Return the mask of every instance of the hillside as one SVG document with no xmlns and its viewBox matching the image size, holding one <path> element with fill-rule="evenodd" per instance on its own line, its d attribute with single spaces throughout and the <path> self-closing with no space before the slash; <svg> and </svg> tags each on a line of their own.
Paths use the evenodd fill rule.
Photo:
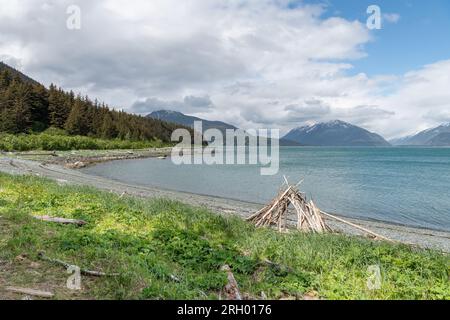
<svg viewBox="0 0 450 320">
<path fill-rule="evenodd" d="M 443 124 L 437 127 L 428 129 L 420 132 L 414 135 L 405 137 L 398 139 L 392 140 L 392 144 L 396 145 L 425 146 L 429 146 L 450 145 L 450 141 L 447 134 L 450 133 L 450 123 L 446 123 L 448 124 Z"/>
<path fill-rule="evenodd" d="M 429 140 L 427 143 L 428 146 L 450 146 L 450 132 L 444 132 L 442 133 L 441 133 Z"/>
<path fill-rule="evenodd" d="M 18 76 L 22 81 L 35 85 L 39 85 L 39 83 L 33 79 L 24 74 L 18 70 L 0 61 L 0 73 L 6 70 L 7 71 L 14 77 L 14 76 Z"/>
<path fill-rule="evenodd" d="M 284 138 L 285 139 L 311 146 L 388 146 L 390 145 L 384 138 L 377 134 L 368 131 L 364 129 L 342 121 L 337 120 L 329 122 L 316 124 L 309 126 L 305 126 L 291 130 Z"/>
<path fill-rule="evenodd" d="M 234 126 L 220 121 L 211 121 L 192 116 L 189 116 L 179 112 L 168 110 L 162 110 L 158 111 L 154 111 L 146 117 L 151 118 L 182 125 L 193 128 L 195 121 L 201 121 L 203 126 L 203 130 L 214 129 L 219 129 L 224 135 L 226 130 L 226 129 L 230 129 L 234 130 L 238 129 Z"/>
<path fill-rule="evenodd" d="M 50 128 L 60 129 L 72 136 L 86 136 L 105 139 L 117 139 L 135 141 L 148 141 L 159 140 L 165 142 L 170 142 L 172 131 L 183 126 L 154 119 L 146 118 L 121 111 L 117 111 L 102 103 L 92 100 L 86 96 L 76 95 L 72 92 L 66 92 L 52 84 L 48 89 L 37 82 L 18 71 L 2 63 L 0 67 L 0 131 L 13 134 L 42 132 Z"/>
</svg>

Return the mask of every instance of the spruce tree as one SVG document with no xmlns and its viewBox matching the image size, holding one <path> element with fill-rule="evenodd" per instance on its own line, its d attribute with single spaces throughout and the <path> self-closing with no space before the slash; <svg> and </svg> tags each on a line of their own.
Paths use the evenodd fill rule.
<svg viewBox="0 0 450 320">
<path fill-rule="evenodd" d="M 17 98 L 12 107 L 11 116 L 14 122 L 14 125 L 11 131 L 13 133 L 26 133 L 31 131 L 31 123 L 32 125 L 31 116 L 31 109 L 29 104 L 23 99 Z"/>
<path fill-rule="evenodd" d="M 103 123 L 101 129 L 101 137 L 105 139 L 111 139 L 116 137 L 117 132 L 112 118 L 110 114 L 108 113 L 104 116 Z"/>
<path fill-rule="evenodd" d="M 70 113 L 72 107 L 70 98 L 66 96 L 66 95 L 62 90 L 58 89 L 52 84 L 50 87 L 48 95 L 48 107 L 49 121 L 49 125 L 57 128 L 64 129 L 67 119 Z"/>
<path fill-rule="evenodd" d="M 45 87 L 38 85 L 33 85 L 31 89 L 31 115 L 32 127 L 33 131 L 39 132 L 45 130 L 49 125 L 48 99 L 48 93 Z"/>
<path fill-rule="evenodd" d="M 68 133 L 72 135 L 87 135 L 88 131 L 87 117 L 85 105 L 82 99 L 78 97 L 75 100 L 74 104 L 67 120 L 65 124 L 65 128 Z"/>
<path fill-rule="evenodd" d="M 7 89 L 10 83 L 12 78 L 10 72 L 6 69 L 0 72 L 0 91 Z"/>
</svg>

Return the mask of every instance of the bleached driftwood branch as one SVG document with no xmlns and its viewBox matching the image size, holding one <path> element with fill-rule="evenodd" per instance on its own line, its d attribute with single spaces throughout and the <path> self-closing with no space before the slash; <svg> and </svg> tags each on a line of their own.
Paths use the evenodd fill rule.
<svg viewBox="0 0 450 320">
<path fill-rule="evenodd" d="M 98 271 L 94 271 L 85 269 L 84 268 L 80 268 L 80 270 L 81 274 L 89 276 L 94 276 L 98 277 L 103 276 L 107 276 L 111 277 L 120 275 L 117 273 L 110 273 L 110 274 Z M 44 253 L 40 252 L 37 256 L 42 260 L 56 264 L 64 266 L 66 269 L 73 265 L 58 259 L 54 259 L 47 257 Z"/>
<path fill-rule="evenodd" d="M 51 222 L 63 224 L 74 224 L 80 226 L 87 224 L 87 222 L 82 220 L 70 219 L 62 218 L 58 217 L 42 216 L 33 216 L 35 219 L 47 222 Z"/>
<path fill-rule="evenodd" d="M 374 232 L 368 229 L 355 224 L 350 222 L 343 219 L 330 214 L 323 211 L 321 211 L 321 215 L 322 214 L 329 218 L 336 220 L 340 222 L 351 226 L 362 231 L 371 235 L 375 237 L 376 238 L 386 240 L 384 241 L 394 242 L 393 240 L 381 235 Z"/>
<path fill-rule="evenodd" d="M 50 298 L 54 297 L 54 294 L 50 292 L 37 290 L 33 289 L 16 287 L 6 287 L 5 289 L 8 291 L 16 293 L 24 294 L 28 295 L 41 297 L 44 298 Z"/>
</svg>

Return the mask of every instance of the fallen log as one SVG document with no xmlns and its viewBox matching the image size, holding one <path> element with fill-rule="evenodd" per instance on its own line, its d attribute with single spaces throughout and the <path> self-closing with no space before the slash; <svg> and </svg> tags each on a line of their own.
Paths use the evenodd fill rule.
<svg viewBox="0 0 450 320">
<path fill-rule="evenodd" d="M 5 289 L 8 291 L 16 293 L 24 294 L 34 296 L 45 298 L 50 298 L 54 297 L 54 294 L 50 292 L 37 290 L 28 288 L 12 287 L 6 287 Z"/>
<path fill-rule="evenodd" d="M 42 216 L 33 216 L 35 219 L 47 222 L 51 222 L 63 224 L 74 224 L 80 226 L 87 224 L 87 222 L 82 220 L 70 219 L 62 218 L 58 217 Z"/>
<path fill-rule="evenodd" d="M 104 273 L 104 272 L 88 270 L 83 268 L 80 268 L 80 273 L 87 276 L 93 276 L 98 277 L 105 276 L 110 277 L 119 276 L 119 274 L 117 273 Z M 67 269 L 73 265 L 70 264 L 64 261 L 57 259 L 53 259 L 46 256 L 44 256 L 46 255 L 42 252 L 38 254 L 38 258 L 42 260 L 63 266 Z"/>
<path fill-rule="evenodd" d="M 350 222 L 338 217 L 332 215 L 323 211 L 320 213 L 327 217 L 338 221 L 351 226 L 364 232 L 369 234 L 375 237 L 376 238 L 391 242 L 395 242 L 395 241 L 386 237 L 376 233 L 370 230 Z"/>
<path fill-rule="evenodd" d="M 44 153 L 46 152 L 40 153 L 32 153 L 22 152 L 24 153 L 19 152 L 18 154 L 17 152 L 17 155 L 24 156 L 50 156 L 57 157 L 58 155 L 54 152 Z"/>
</svg>

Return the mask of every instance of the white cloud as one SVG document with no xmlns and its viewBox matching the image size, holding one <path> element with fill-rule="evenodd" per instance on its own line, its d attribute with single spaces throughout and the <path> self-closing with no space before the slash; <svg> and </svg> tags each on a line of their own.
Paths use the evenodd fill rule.
<svg viewBox="0 0 450 320">
<path fill-rule="evenodd" d="M 141 114 L 147 114 L 153 111 L 166 110 L 178 111 L 188 113 L 208 112 L 211 108 L 215 107 L 209 96 L 205 96 L 199 97 L 190 95 L 192 96 L 187 96 L 181 101 L 174 100 L 168 101 L 159 99 L 154 97 L 145 99 L 146 100 L 137 101 L 131 106 L 130 111 Z"/>
<path fill-rule="evenodd" d="M 367 56 L 363 46 L 372 40 L 370 32 L 363 23 L 336 17 L 323 18 L 325 7 L 321 5 L 306 5 L 288 9 L 289 0 L 187 0 L 135 0 L 127 2 L 120 0 L 19 0 L 0 0 L 0 58 L 14 63 L 46 85 L 51 82 L 103 99 L 114 106 L 142 113 L 150 112 L 158 106 L 176 109 L 210 119 L 223 120 L 244 128 L 274 126 L 285 131 L 308 120 L 319 121 L 337 117 L 360 124 L 389 137 L 412 131 L 439 122 L 429 114 L 444 107 L 449 98 L 445 88 L 449 87 L 449 62 L 440 62 L 399 77 L 389 76 L 369 77 L 364 74 L 348 75 L 353 60 Z M 66 7 L 76 3 L 82 9 L 82 28 L 78 32 L 66 29 Z M 388 14 L 384 18 L 392 23 L 399 20 L 396 14 Z"/>
<path fill-rule="evenodd" d="M 399 14 L 395 13 L 387 13 L 383 14 L 383 19 L 386 21 L 390 23 L 396 23 L 400 20 L 401 16 Z"/>
<path fill-rule="evenodd" d="M 449 121 L 450 99 L 450 60 L 441 61 L 425 66 L 421 69 L 409 72 L 390 84 L 395 88 L 390 95 L 377 99 L 378 103 L 385 108 L 388 108 L 396 113 L 395 117 L 390 118 L 388 122 L 378 123 L 380 130 L 389 136 L 399 136 L 405 134 L 412 134 L 418 131 L 441 124 L 442 122 Z"/>
</svg>

